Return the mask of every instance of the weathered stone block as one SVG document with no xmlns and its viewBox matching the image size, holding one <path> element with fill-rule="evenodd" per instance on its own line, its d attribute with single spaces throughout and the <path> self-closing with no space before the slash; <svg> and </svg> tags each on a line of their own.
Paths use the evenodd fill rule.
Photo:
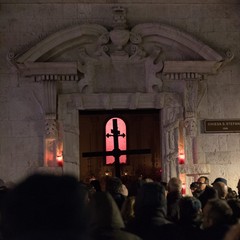
<svg viewBox="0 0 240 240">
<path fill-rule="evenodd" d="M 233 163 L 231 161 L 231 153 L 229 152 L 224 152 L 221 151 L 217 152 L 206 153 L 206 161 L 208 164 L 212 164 L 215 165 L 213 164 L 224 165 Z"/>
</svg>

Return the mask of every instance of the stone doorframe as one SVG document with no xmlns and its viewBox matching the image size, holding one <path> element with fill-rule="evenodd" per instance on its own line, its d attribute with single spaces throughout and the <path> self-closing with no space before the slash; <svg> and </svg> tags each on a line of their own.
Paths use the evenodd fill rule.
<svg viewBox="0 0 240 240">
<path fill-rule="evenodd" d="M 44 164 L 38 168 L 49 169 L 58 172 L 59 168 L 56 163 L 57 156 L 61 150 L 64 158 L 63 172 L 73 174 L 79 178 L 79 133 L 79 110 L 156 109 L 161 110 L 161 120 L 160 127 L 162 135 L 161 145 L 163 170 L 163 180 L 167 181 L 171 177 L 184 173 L 188 175 L 208 174 L 210 170 L 207 164 L 198 164 L 196 140 L 198 129 L 197 108 L 205 91 L 205 80 L 208 75 L 215 74 L 227 62 L 231 60 L 231 56 L 225 58 L 203 43 L 195 39 L 191 36 L 175 28 L 160 24 L 147 23 L 137 25 L 131 29 L 127 28 L 124 8 L 119 8 L 115 10 L 113 29 L 109 30 L 98 24 L 83 24 L 63 30 L 51 35 L 30 49 L 20 56 L 9 55 L 10 60 L 21 76 L 43 84 L 43 98 L 45 111 Z M 100 73 L 105 74 L 105 70 L 116 67 L 118 62 L 129 73 L 128 63 L 131 63 L 136 74 L 144 68 L 143 72 L 138 75 L 138 82 L 129 82 L 132 78 L 127 75 L 125 85 L 129 84 L 129 89 L 118 85 L 118 78 L 122 79 L 122 73 L 116 74 L 115 69 L 108 72 L 116 81 L 110 89 L 109 82 L 98 84 L 109 78 L 101 78 L 101 74 L 97 74 L 100 64 Z M 74 58 L 67 61 L 59 60 L 58 56 L 75 47 L 78 59 Z M 184 147 L 186 161 L 184 165 L 178 165 L 179 147 Z M 179 146 L 179 132 L 183 135 L 184 146 Z M 49 164 L 47 158 L 47 152 L 51 152 L 53 162 Z M 71 82 L 73 87 L 71 90 L 64 88 L 66 82 Z"/>
<path fill-rule="evenodd" d="M 177 176 L 179 172 L 177 161 L 178 157 L 178 138 L 180 122 L 183 120 L 183 113 L 182 100 L 178 94 L 174 93 L 162 93 L 158 94 L 152 93 L 115 93 L 111 94 L 67 94 L 59 96 L 59 103 L 58 120 L 61 124 L 61 132 L 63 133 L 64 151 L 64 171 L 78 176 L 79 172 L 79 143 L 79 133 L 79 110 L 117 110 L 128 109 L 132 110 L 143 109 L 157 109 L 161 110 L 159 114 L 161 114 L 159 123 L 161 127 L 162 138 L 161 142 L 163 143 L 161 147 L 162 151 L 163 167 L 164 178 L 168 178 L 173 176 Z"/>
</svg>

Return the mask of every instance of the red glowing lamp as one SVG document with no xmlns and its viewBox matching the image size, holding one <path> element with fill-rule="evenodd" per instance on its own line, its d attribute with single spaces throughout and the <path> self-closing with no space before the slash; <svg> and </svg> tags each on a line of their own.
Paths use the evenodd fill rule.
<svg viewBox="0 0 240 240">
<path fill-rule="evenodd" d="M 184 183 L 182 186 L 182 190 L 181 191 L 182 195 L 185 195 L 186 193 L 186 185 Z"/>
<path fill-rule="evenodd" d="M 185 154 L 183 153 L 179 153 L 178 160 L 179 164 L 184 164 L 185 162 Z"/>
<path fill-rule="evenodd" d="M 58 155 L 56 158 L 58 166 L 61 167 L 63 166 L 63 156 L 62 155 Z"/>
</svg>

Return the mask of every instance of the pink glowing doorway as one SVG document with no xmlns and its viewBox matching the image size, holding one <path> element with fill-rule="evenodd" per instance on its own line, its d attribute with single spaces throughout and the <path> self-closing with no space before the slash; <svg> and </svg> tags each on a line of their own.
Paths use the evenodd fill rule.
<svg viewBox="0 0 240 240">
<path fill-rule="evenodd" d="M 122 150 L 127 150 L 127 138 L 126 125 L 124 121 L 120 118 L 112 118 L 108 120 L 105 126 L 105 135 L 107 134 L 111 134 L 111 130 L 113 129 L 113 119 L 116 119 L 117 121 L 118 130 L 120 135 L 124 134 L 125 136 L 126 137 L 119 136 L 118 141 L 119 149 Z M 112 151 L 114 148 L 114 141 L 113 137 L 105 137 L 105 150 L 108 151 Z M 113 156 L 106 156 L 106 164 L 113 164 L 115 160 Z M 126 164 L 127 160 L 127 156 L 125 155 L 121 155 L 119 159 L 121 164 Z"/>
</svg>

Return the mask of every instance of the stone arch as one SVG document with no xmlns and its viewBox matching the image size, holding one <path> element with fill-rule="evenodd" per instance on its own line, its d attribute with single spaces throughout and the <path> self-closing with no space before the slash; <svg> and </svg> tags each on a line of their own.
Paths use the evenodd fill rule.
<svg viewBox="0 0 240 240">
<path fill-rule="evenodd" d="M 145 23 L 143 24 L 139 24 L 132 28 L 131 32 L 136 34 L 143 39 L 148 39 L 144 41 L 150 42 L 150 41 L 154 42 L 158 42 L 159 44 L 167 46 L 170 49 L 174 49 L 174 51 L 180 51 L 190 58 L 187 60 L 192 60 L 197 59 L 211 61 L 219 61 L 224 60 L 222 56 L 210 47 L 205 44 L 192 36 L 180 30 L 173 27 L 161 24 L 153 23 Z"/>
<path fill-rule="evenodd" d="M 23 54 L 16 59 L 16 63 L 37 62 L 44 62 L 49 61 L 57 55 L 61 54 L 66 51 L 73 48 L 83 45 L 88 44 L 98 44 L 98 38 L 103 35 L 103 36 L 108 33 L 107 29 L 101 25 L 93 24 L 84 24 L 65 29 L 55 33 L 46 38 L 33 47 Z"/>
<path fill-rule="evenodd" d="M 16 63 L 39 62 L 44 62 L 49 61 L 58 55 L 70 49 L 81 46 L 88 45 L 92 45 L 92 48 L 96 47 L 109 41 L 109 34 L 114 31 L 109 31 L 103 26 L 95 24 L 81 24 L 83 25 L 76 26 L 62 30 L 51 35 L 43 40 L 23 54 L 16 58 Z M 152 42 L 156 43 L 160 46 L 166 46 L 168 50 L 173 49 L 176 51 L 181 51 L 183 55 L 187 55 L 190 60 L 222 61 L 223 57 L 210 47 L 186 33 L 176 28 L 156 23 L 145 23 L 143 24 L 139 24 L 135 26 L 129 31 L 130 35 L 130 40 L 135 44 L 146 44 Z"/>
</svg>

